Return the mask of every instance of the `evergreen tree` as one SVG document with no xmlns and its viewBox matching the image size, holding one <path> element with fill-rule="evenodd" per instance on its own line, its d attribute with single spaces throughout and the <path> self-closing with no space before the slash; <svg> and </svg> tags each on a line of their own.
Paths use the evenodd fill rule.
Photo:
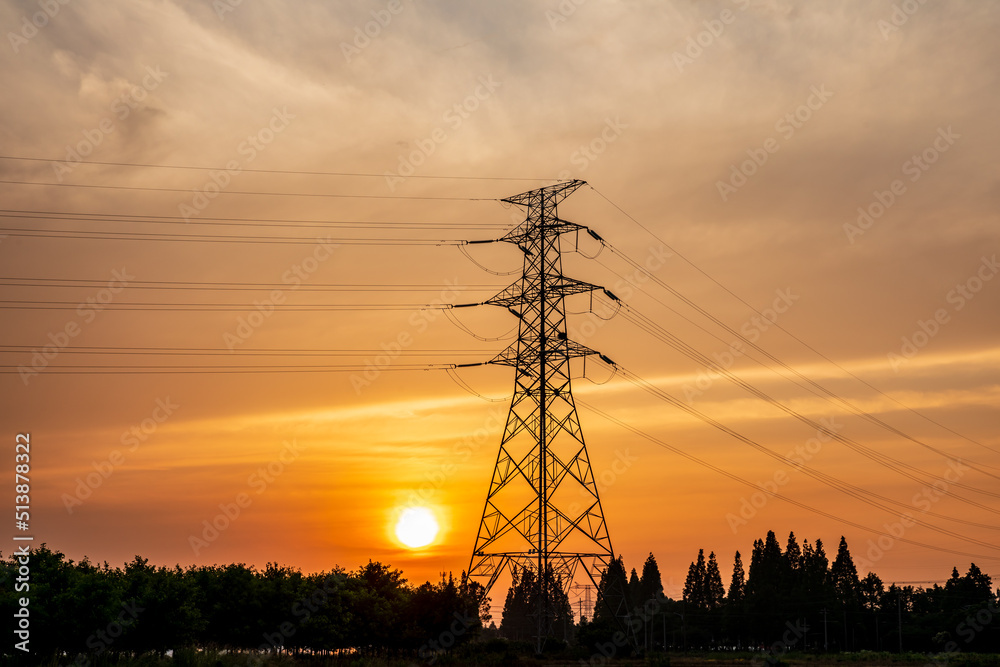
<svg viewBox="0 0 1000 667">
<path fill-rule="evenodd" d="M 500 633 L 509 639 L 526 640 L 537 636 L 538 630 L 539 593 L 537 573 L 528 568 L 521 568 L 512 574 L 512 583 L 507 595 L 503 611 Z M 561 639 L 568 636 L 573 622 L 572 608 L 560 577 L 556 576 L 549 564 L 542 582 L 542 593 L 545 599 L 546 614 L 550 623 L 549 633 Z"/>
<path fill-rule="evenodd" d="M 859 588 L 859 577 L 845 538 L 842 536 L 839 545 L 837 555 L 830 569 L 830 578 L 838 597 L 845 605 L 852 606 L 854 602 L 858 600 Z"/>
<path fill-rule="evenodd" d="M 728 602 L 735 603 L 741 602 L 744 596 L 745 584 L 745 574 L 740 552 L 736 550 L 732 577 L 728 593 Z"/>
<path fill-rule="evenodd" d="M 627 593 L 628 585 L 626 573 L 622 557 L 620 556 L 611 560 L 608 567 L 603 571 L 599 585 L 599 595 L 602 602 L 596 606 L 594 614 L 595 623 L 602 622 L 611 624 L 607 627 L 617 627 L 618 619 L 624 618 L 628 613 L 631 607 Z"/>
<path fill-rule="evenodd" d="M 785 563 L 781 548 L 773 531 L 769 531 L 764 539 L 755 542 L 745 590 L 745 613 L 747 617 L 747 629 L 751 638 L 764 642 L 775 636 L 780 636 L 783 624 L 790 617 L 786 608 L 787 601 L 784 593 L 785 581 Z"/>
<path fill-rule="evenodd" d="M 537 633 L 536 623 L 532 617 L 535 612 L 534 605 L 534 593 L 537 589 L 534 572 L 527 568 L 515 568 L 512 573 L 512 582 L 507 594 L 503 609 L 500 630 L 501 635 L 511 640 L 526 640 Z"/>
<path fill-rule="evenodd" d="M 794 532 L 790 532 L 788 538 L 785 553 L 785 558 L 788 570 L 792 572 L 796 572 L 800 570 L 802 565 L 802 553 L 795 536 Z"/>
<path fill-rule="evenodd" d="M 742 647 L 746 635 L 745 608 L 744 602 L 746 581 L 744 569 L 740 552 L 736 550 L 734 560 L 733 571 L 725 606 L 724 605 L 723 625 L 730 645 Z"/>
<path fill-rule="evenodd" d="M 715 610 L 721 607 L 724 601 L 725 593 L 716 557 L 713 550 L 710 554 L 708 562 L 706 566 L 704 584 L 704 595 L 706 607 L 710 610 Z"/>
<path fill-rule="evenodd" d="M 641 600 L 635 600 L 637 604 L 653 599 L 661 599 L 664 594 L 662 583 L 661 575 L 654 555 L 650 552 L 643 566 L 640 582 Z"/>
<path fill-rule="evenodd" d="M 706 607 L 705 585 L 706 575 L 706 566 L 703 549 L 699 549 L 697 560 L 690 564 L 683 592 L 683 598 L 684 602 L 696 609 L 702 609 Z"/>
<path fill-rule="evenodd" d="M 831 597 L 828 582 L 828 574 L 829 564 L 821 538 L 817 539 L 813 548 L 806 540 L 803 550 L 802 567 L 802 583 L 806 598 L 824 605 L 831 601 Z"/>
<path fill-rule="evenodd" d="M 629 599 L 632 606 L 641 605 L 642 601 L 641 583 L 635 567 L 631 571 L 628 586 Z"/>
</svg>

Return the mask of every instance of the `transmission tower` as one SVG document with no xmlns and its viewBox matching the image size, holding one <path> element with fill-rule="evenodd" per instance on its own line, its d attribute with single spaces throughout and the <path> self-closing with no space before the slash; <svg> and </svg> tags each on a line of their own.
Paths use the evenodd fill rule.
<svg viewBox="0 0 1000 667">
<path fill-rule="evenodd" d="M 550 571 L 567 592 L 580 568 L 596 588 L 601 573 L 615 557 L 572 393 L 570 360 L 600 353 L 567 338 L 565 297 L 590 292 L 604 288 L 563 276 L 559 239 L 562 234 L 589 230 L 583 226 L 558 218 L 557 205 L 586 182 L 575 180 L 525 192 L 501 201 L 526 208 L 526 220 L 497 241 L 513 243 L 524 252 L 523 273 L 515 283 L 483 303 L 506 308 L 520 320 L 517 340 L 487 363 L 515 367 L 514 391 L 469 567 L 469 576 L 487 579 L 487 593 L 505 570 L 514 568 L 533 570 L 538 584 L 537 649 L 541 653 L 544 638 L 552 633 L 552 613 L 547 604 Z"/>
</svg>

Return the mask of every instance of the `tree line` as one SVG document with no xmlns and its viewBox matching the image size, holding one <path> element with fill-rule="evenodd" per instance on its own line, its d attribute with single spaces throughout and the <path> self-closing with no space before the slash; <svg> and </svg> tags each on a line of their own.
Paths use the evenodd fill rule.
<svg viewBox="0 0 1000 667">
<path fill-rule="evenodd" d="M 620 646 L 626 637 L 629 645 L 647 649 L 760 650 L 781 654 L 791 650 L 822 652 L 857 651 L 956 652 L 1000 652 L 1000 590 L 994 590 L 991 578 L 972 562 L 963 576 L 955 567 L 946 582 L 928 587 L 887 584 L 873 571 L 860 576 L 845 538 L 841 538 L 831 564 L 822 540 L 799 542 L 791 532 L 783 549 L 773 531 L 754 541 L 747 570 L 740 552 L 735 552 L 727 589 L 715 553 L 701 549 L 689 566 L 680 601 L 664 597 L 659 569 L 651 553 L 638 576 L 634 568 L 628 576 L 622 558 L 614 559 L 603 575 L 598 586 L 605 603 L 595 607 L 592 620 L 581 619 L 577 626 L 578 641 L 595 647 Z M 626 635 L 612 642 L 616 631 Z"/>
<path fill-rule="evenodd" d="M 377 655 L 433 656 L 437 651 L 461 645 L 478 636 L 489 614 L 481 584 L 449 575 L 436 584 L 409 585 L 400 571 L 373 561 L 351 572 L 340 568 L 313 574 L 271 563 L 261 570 L 242 564 L 180 568 L 156 567 L 138 556 L 122 568 L 71 560 L 44 545 L 30 553 L 30 589 L 18 592 L 14 584 L 19 566 L 15 558 L 0 560 L 0 616 L 10 620 L 18 608 L 18 598 L 29 597 L 30 647 L 36 657 L 69 656 L 70 664 L 87 665 L 94 656 L 159 654 L 185 647 L 232 651 L 262 651 L 341 650 Z M 0 653 L 12 653 L 9 640 Z"/>
<path fill-rule="evenodd" d="M 241 652 L 339 652 L 420 658 L 430 664 L 440 652 L 492 638 L 533 648 L 538 626 L 539 596 L 538 574 L 530 570 L 515 571 L 505 601 L 499 628 L 492 624 L 483 586 L 464 577 L 442 576 L 440 583 L 409 584 L 400 571 L 374 561 L 349 572 L 342 568 L 311 574 L 272 563 L 261 569 L 243 564 L 158 568 L 139 556 L 122 567 L 71 560 L 44 545 L 30 553 L 30 591 L 14 590 L 19 565 L 14 556 L 0 562 L 0 614 L 11 620 L 20 606 L 19 597 L 30 596 L 31 647 L 37 657 L 60 656 L 61 663 L 87 665 L 94 656 L 161 654 L 184 647 Z M 919 652 L 1000 652 L 1000 609 L 991 578 L 972 563 L 963 575 L 955 568 L 943 586 L 886 585 L 873 571 L 860 576 L 843 536 L 831 563 L 822 540 L 799 542 L 791 532 L 783 548 L 772 531 L 763 538 L 754 541 L 747 568 L 739 551 L 734 554 L 731 574 L 724 578 L 716 553 L 701 549 L 689 566 L 680 600 L 665 596 L 657 559 L 650 552 L 640 570 L 628 572 L 621 557 L 612 560 L 598 582 L 599 602 L 592 611 L 570 600 L 560 578 L 547 569 L 542 582 L 548 648 L 572 647 L 581 654 L 624 655 L 661 650 L 753 650 L 778 655 L 791 650 L 821 652 L 873 650 Z M 10 642 L 0 652 L 11 654 Z"/>
</svg>

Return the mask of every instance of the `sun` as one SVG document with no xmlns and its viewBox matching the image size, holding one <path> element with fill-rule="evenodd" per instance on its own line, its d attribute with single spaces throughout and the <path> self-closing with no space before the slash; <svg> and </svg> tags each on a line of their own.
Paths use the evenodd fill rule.
<svg viewBox="0 0 1000 667">
<path fill-rule="evenodd" d="M 395 534 L 401 543 L 411 548 L 418 548 L 426 546 L 433 542 L 439 531 L 439 524 L 433 512 L 428 507 L 410 507 L 403 510 L 395 527 Z"/>
</svg>

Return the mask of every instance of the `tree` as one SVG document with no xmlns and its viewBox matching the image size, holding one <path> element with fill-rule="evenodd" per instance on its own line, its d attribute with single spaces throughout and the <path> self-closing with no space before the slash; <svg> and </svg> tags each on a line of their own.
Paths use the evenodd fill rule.
<svg viewBox="0 0 1000 667">
<path fill-rule="evenodd" d="M 528 568 L 515 568 L 512 572 L 512 582 L 507 594 L 503 609 L 500 630 L 501 635 L 509 639 L 518 640 L 526 640 L 537 634 L 537 624 L 533 617 L 536 612 L 534 601 L 537 588 L 534 571 Z"/>
<path fill-rule="evenodd" d="M 683 599 L 685 603 L 690 605 L 696 609 L 702 609 L 706 607 L 705 581 L 706 579 L 706 566 L 703 549 L 699 549 L 697 560 L 690 564 L 683 591 Z"/>
<path fill-rule="evenodd" d="M 746 582 L 744 568 L 740 552 L 736 550 L 734 560 L 733 571 L 724 610 L 723 626 L 729 637 L 730 644 L 735 646 L 742 647 L 746 624 L 744 620 L 744 613 L 745 607 L 744 602 Z"/>
<path fill-rule="evenodd" d="M 993 599 L 992 581 L 991 577 L 983 573 L 975 563 L 971 563 L 965 576 L 959 577 L 957 568 L 953 568 L 952 577 L 945 583 L 945 590 L 951 599 L 954 606 L 959 607 L 987 602 Z"/>
<path fill-rule="evenodd" d="M 724 601 L 725 593 L 716 557 L 713 550 L 710 554 L 708 562 L 705 569 L 704 592 L 705 604 L 708 609 L 713 611 L 721 607 Z"/>
<path fill-rule="evenodd" d="M 832 601 L 828 575 L 829 563 L 822 540 L 817 538 L 814 548 L 806 541 L 803 549 L 802 566 L 802 585 L 807 599 L 815 600 L 824 605 Z"/>
<path fill-rule="evenodd" d="M 773 531 L 768 531 L 765 539 L 755 541 L 745 589 L 745 610 L 750 638 L 763 642 L 781 634 L 780 629 L 791 615 L 788 610 L 786 564 L 780 546 Z"/>
<path fill-rule="evenodd" d="M 838 551 L 830 570 L 831 581 L 840 601 L 845 605 L 854 606 L 855 601 L 859 601 L 859 579 L 857 570 L 847 544 L 846 538 L 842 536 L 838 547 Z"/>
<path fill-rule="evenodd" d="M 796 538 L 794 532 L 790 532 L 789 534 L 785 552 L 785 558 L 788 570 L 793 573 L 801 569 L 802 563 L 802 552 L 799 546 Z"/>
<path fill-rule="evenodd" d="M 745 574 L 740 552 L 737 550 L 735 554 L 733 571 L 730 584 L 727 598 L 730 603 L 738 603 L 742 601 L 745 593 Z"/>
<path fill-rule="evenodd" d="M 874 572 L 869 572 L 860 582 L 859 586 L 860 598 L 865 609 L 872 612 L 878 611 L 881 607 L 883 595 L 885 594 L 883 581 Z"/>
<path fill-rule="evenodd" d="M 594 616 L 595 623 L 601 621 L 611 622 L 611 627 L 616 626 L 620 620 L 627 616 L 631 606 L 627 594 L 628 584 L 623 560 L 621 556 L 611 560 L 608 566 L 602 573 L 598 588 L 599 596 L 603 603 L 599 602 L 595 609 Z"/>
<path fill-rule="evenodd" d="M 661 576 L 656 559 L 652 553 L 650 552 L 643 566 L 640 581 L 641 602 L 649 600 L 662 598 L 664 594 Z"/>
<path fill-rule="evenodd" d="M 635 568 L 634 567 L 631 571 L 628 583 L 628 588 L 629 598 L 631 605 L 636 606 L 641 605 L 643 601 L 642 596 L 641 585 L 639 577 Z"/>
</svg>

